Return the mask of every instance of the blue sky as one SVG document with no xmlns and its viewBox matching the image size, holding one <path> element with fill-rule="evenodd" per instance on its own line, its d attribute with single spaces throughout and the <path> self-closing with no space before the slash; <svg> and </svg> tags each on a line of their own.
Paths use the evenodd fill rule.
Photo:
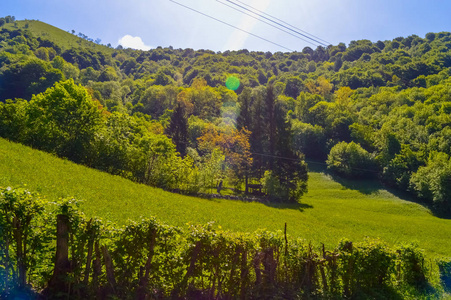
<svg viewBox="0 0 451 300">
<path fill-rule="evenodd" d="M 100 38 L 103 44 L 111 43 L 114 47 L 120 42 L 126 46 L 146 49 L 158 46 L 180 48 L 207 49 L 219 51 L 243 49 L 274 52 L 292 50 L 301 51 L 306 45 L 316 49 L 317 43 L 310 44 L 223 5 L 228 0 L 173 0 L 178 2 L 266 39 L 265 41 L 206 17 L 167 0 L 0 0 L 0 16 L 13 15 L 18 19 L 36 19 L 69 31 L 81 32 L 94 39 Z M 431 0 L 427 1 L 387 0 L 374 1 L 364 0 L 239 0 L 335 45 L 341 42 L 348 44 L 351 40 L 368 39 L 373 41 L 388 40 L 401 36 L 405 37 L 414 34 L 422 37 L 429 32 L 451 31 L 451 0 Z"/>
</svg>

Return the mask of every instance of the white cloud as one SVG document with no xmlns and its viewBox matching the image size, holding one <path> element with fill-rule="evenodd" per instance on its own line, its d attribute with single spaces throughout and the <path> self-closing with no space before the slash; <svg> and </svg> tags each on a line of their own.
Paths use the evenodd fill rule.
<svg viewBox="0 0 451 300">
<path fill-rule="evenodd" d="M 134 49 L 145 50 L 146 51 L 151 49 L 152 47 L 145 44 L 141 38 L 142 37 L 136 36 L 138 37 L 134 37 L 130 35 L 126 35 L 119 39 L 118 44 L 122 45 L 125 48 L 130 48 Z"/>
</svg>

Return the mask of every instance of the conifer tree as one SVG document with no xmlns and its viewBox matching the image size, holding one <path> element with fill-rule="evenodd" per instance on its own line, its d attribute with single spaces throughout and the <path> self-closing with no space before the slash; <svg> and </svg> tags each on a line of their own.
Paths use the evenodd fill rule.
<svg viewBox="0 0 451 300">
<path fill-rule="evenodd" d="M 186 154 L 188 142 L 188 123 L 185 111 L 184 105 L 180 102 L 178 102 L 177 106 L 174 111 L 171 117 L 169 125 L 166 130 L 166 134 L 172 138 L 172 140 L 176 147 L 177 153 L 178 151 L 183 158 Z"/>
</svg>

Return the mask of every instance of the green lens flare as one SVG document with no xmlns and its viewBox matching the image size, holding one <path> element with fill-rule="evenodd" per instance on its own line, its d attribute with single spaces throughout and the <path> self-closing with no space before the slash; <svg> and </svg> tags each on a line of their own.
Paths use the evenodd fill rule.
<svg viewBox="0 0 451 300">
<path fill-rule="evenodd" d="M 234 91 L 238 89 L 240 85 L 240 82 L 238 78 L 234 76 L 231 76 L 227 78 L 226 83 L 225 83 L 227 88 Z"/>
</svg>

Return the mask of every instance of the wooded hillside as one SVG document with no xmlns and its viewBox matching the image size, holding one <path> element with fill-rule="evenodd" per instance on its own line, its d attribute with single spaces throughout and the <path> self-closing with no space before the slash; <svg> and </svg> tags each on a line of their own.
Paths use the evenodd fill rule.
<svg viewBox="0 0 451 300">
<path fill-rule="evenodd" d="M 451 63 L 451 33 L 428 33 L 424 38 L 415 35 L 397 38 L 391 41 L 351 41 L 347 47 L 344 43 L 289 53 L 251 52 L 246 50 L 218 52 L 204 50 L 161 48 L 143 51 L 102 46 L 66 33 L 66 39 L 78 38 L 82 47 L 67 47 L 67 43 L 58 43 L 35 30 L 35 21 L 16 21 L 4 19 L 0 35 L 0 135 L 68 158 L 77 162 L 155 186 L 191 193 L 231 186 L 236 191 L 259 192 L 279 201 L 298 201 L 307 188 L 306 166 L 303 159 L 326 161 L 330 168 L 342 177 L 377 177 L 387 185 L 409 192 L 433 205 L 443 214 L 450 213 L 450 191 L 446 184 L 451 177 L 450 146 L 451 82 L 449 78 Z M 226 87 L 227 79 L 235 80 L 235 88 Z M 64 102 L 55 101 L 64 95 Z M 84 127 L 80 133 L 81 119 Z"/>
</svg>

